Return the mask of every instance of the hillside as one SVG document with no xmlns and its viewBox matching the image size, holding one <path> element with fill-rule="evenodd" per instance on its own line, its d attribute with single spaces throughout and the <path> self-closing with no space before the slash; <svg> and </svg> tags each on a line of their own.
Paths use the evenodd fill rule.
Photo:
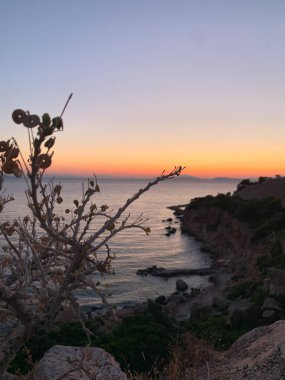
<svg viewBox="0 0 285 380">
<path fill-rule="evenodd" d="M 256 182 L 254 182 L 247 180 L 242 181 L 239 185 L 235 195 L 240 197 L 244 199 L 257 199 L 261 200 L 269 197 L 273 197 L 281 200 L 283 206 L 285 206 L 285 178 L 281 177 L 271 178 L 262 177 Z"/>
<path fill-rule="evenodd" d="M 183 220 L 183 230 L 200 239 L 214 253 L 216 258 L 230 260 L 233 271 L 245 270 L 249 276 L 255 276 L 266 267 L 272 266 L 285 270 L 284 240 L 285 222 L 285 210 L 283 202 L 285 201 L 285 179 L 276 179 L 268 179 L 254 183 L 242 181 L 237 190 L 234 194 L 221 194 L 193 199 L 185 210 Z"/>
</svg>

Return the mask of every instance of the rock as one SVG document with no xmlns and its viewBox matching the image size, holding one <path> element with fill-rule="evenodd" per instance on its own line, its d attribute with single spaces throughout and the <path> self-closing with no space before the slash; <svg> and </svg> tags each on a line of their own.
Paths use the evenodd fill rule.
<svg viewBox="0 0 285 380">
<path fill-rule="evenodd" d="M 272 323 L 273 322 L 275 322 L 278 318 L 278 312 L 277 314 L 276 310 L 265 310 L 262 314 L 262 318 Z"/>
<path fill-rule="evenodd" d="M 215 379 L 220 379 L 222 378 L 234 380 L 242 379 L 279 380 L 284 379 L 285 373 L 285 320 L 279 320 L 273 324 L 266 326 L 256 328 L 242 336 L 223 354 L 218 368 L 215 368 Z M 220 376 L 219 369 L 226 375 L 225 377 Z"/>
<path fill-rule="evenodd" d="M 3 380 L 21 380 L 21 377 L 17 375 L 14 375 L 9 373 L 5 373 L 4 378 Z"/>
<path fill-rule="evenodd" d="M 188 356 L 192 357 L 192 353 L 195 353 L 194 371 L 190 366 L 187 369 L 187 376 L 176 376 L 175 379 L 192 379 L 203 380 L 207 379 L 212 380 L 285 380 L 285 321 L 281 320 L 270 325 L 257 328 L 243 335 L 226 351 L 222 353 L 211 349 L 209 347 L 201 345 L 201 343 L 191 339 L 188 350 L 182 351 L 182 358 Z M 197 355 L 198 351 L 200 356 Z"/>
<path fill-rule="evenodd" d="M 55 380 L 59 379 L 66 380 L 89 380 L 94 377 L 97 380 L 127 380 L 126 373 L 122 372 L 119 365 L 111 355 L 102 349 L 91 347 L 76 347 L 57 345 L 47 351 L 42 359 L 37 364 L 32 375 L 31 380 Z"/>
<path fill-rule="evenodd" d="M 198 268 L 192 269 L 194 268 L 186 269 L 188 268 L 174 269 L 167 269 L 160 267 L 158 267 L 154 265 L 155 266 L 149 267 L 145 269 L 138 269 L 136 273 L 138 275 L 147 275 L 149 274 L 153 276 L 158 276 L 167 278 L 177 276 L 192 276 L 196 275 L 203 276 L 209 275 L 213 273 L 213 269 L 211 268 Z"/>
<path fill-rule="evenodd" d="M 229 306 L 228 310 L 229 316 L 229 320 L 231 324 L 232 325 L 237 326 L 243 323 L 251 322 L 255 321 L 258 315 L 258 310 L 255 304 L 249 301 L 243 299 L 241 300 L 237 300 L 232 302 Z"/>
<path fill-rule="evenodd" d="M 138 275 L 145 275 L 145 276 L 149 274 L 152 275 L 158 275 L 164 271 L 165 271 L 165 268 L 159 267 L 158 267 L 155 265 L 151 266 L 144 269 L 138 269 L 136 273 Z"/>
<path fill-rule="evenodd" d="M 183 302 L 187 302 L 191 300 L 192 298 L 192 289 L 194 288 L 191 288 L 191 294 L 190 294 L 187 292 L 183 292 Z"/>
<path fill-rule="evenodd" d="M 274 268 L 268 268 L 267 273 L 267 277 L 264 281 L 264 286 L 267 287 L 269 294 L 274 295 L 281 295 L 285 294 L 285 270 Z"/>
<path fill-rule="evenodd" d="M 174 302 L 168 302 L 165 307 L 164 310 L 167 314 L 176 315 L 178 309 L 178 305 Z"/>
<path fill-rule="evenodd" d="M 266 298 L 261 308 L 263 310 L 275 310 L 280 311 L 281 309 L 280 305 L 279 304 L 275 299 L 271 298 Z"/>
<path fill-rule="evenodd" d="M 183 295 L 182 295 L 178 293 L 174 293 L 170 295 L 167 299 L 167 303 L 172 302 L 176 304 L 184 303 L 183 302 L 184 300 Z"/>
<path fill-rule="evenodd" d="M 201 289 L 197 288 L 191 288 L 191 292 L 190 297 L 194 297 L 198 296 L 201 292 Z M 188 294 L 187 292 L 186 294 Z"/>
<path fill-rule="evenodd" d="M 176 284 L 176 289 L 179 291 L 186 291 L 188 289 L 188 285 L 187 284 L 184 280 L 180 279 L 177 279 Z"/>
<path fill-rule="evenodd" d="M 155 299 L 155 302 L 161 305 L 165 305 L 166 303 L 166 297 L 163 295 L 159 296 Z"/>
<path fill-rule="evenodd" d="M 169 226 L 165 228 L 167 231 L 165 234 L 165 236 L 169 236 L 175 233 L 176 233 L 177 229 L 174 227 Z"/>
<path fill-rule="evenodd" d="M 178 321 L 184 321 L 189 319 L 191 314 L 191 305 L 188 303 L 182 303 L 184 304 L 179 304 L 177 310 L 176 315 L 173 317 Z"/>
<path fill-rule="evenodd" d="M 79 322 L 81 317 L 82 321 L 86 319 L 86 314 L 82 312 L 80 312 L 80 316 L 79 318 L 78 311 L 77 311 L 70 307 L 69 306 L 68 308 L 61 310 L 58 314 L 56 318 L 56 323 L 62 324 L 78 322 Z"/>
</svg>

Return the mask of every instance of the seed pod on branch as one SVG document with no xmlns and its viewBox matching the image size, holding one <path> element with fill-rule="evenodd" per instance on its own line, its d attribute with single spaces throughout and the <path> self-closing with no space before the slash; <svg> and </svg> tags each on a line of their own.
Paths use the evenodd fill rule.
<svg viewBox="0 0 285 380">
<path fill-rule="evenodd" d="M 5 156 L 9 159 L 14 159 L 18 157 L 19 153 L 19 149 L 15 147 L 10 147 L 10 146 L 6 149 Z"/>
<path fill-rule="evenodd" d="M 20 124 L 24 122 L 27 116 L 26 112 L 24 110 L 20 109 L 17 109 L 13 111 L 12 116 L 13 121 L 17 124 Z"/>
<path fill-rule="evenodd" d="M 56 117 L 52 119 L 52 126 L 57 129 L 60 130 L 64 129 L 63 128 L 63 122 L 61 117 Z"/>
<path fill-rule="evenodd" d="M 49 149 L 51 149 L 53 146 L 55 142 L 55 138 L 53 137 L 49 138 L 45 143 L 44 146 Z"/>
<path fill-rule="evenodd" d="M 44 113 L 46 114 L 43 114 L 42 118 L 42 122 L 45 126 L 49 127 L 51 123 L 51 119 L 48 113 Z"/>
<path fill-rule="evenodd" d="M 23 122 L 24 126 L 26 126 L 28 128 L 33 128 L 39 125 L 40 123 L 40 118 L 36 115 L 27 115 Z"/>
<path fill-rule="evenodd" d="M 8 144 L 6 141 L 0 141 L 0 152 L 5 152 L 7 149 L 9 145 Z"/>
<path fill-rule="evenodd" d="M 40 154 L 37 158 L 36 162 L 37 166 L 41 168 L 42 169 L 46 169 L 50 166 L 52 162 L 51 157 L 47 154 Z"/>
<path fill-rule="evenodd" d="M 110 221 L 108 221 L 105 223 L 105 227 L 107 231 L 113 231 L 115 228 L 115 223 Z"/>
<path fill-rule="evenodd" d="M 5 174 L 11 174 L 13 173 L 13 169 L 15 169 L 15 167 L 18 167 L 16 163 L 12 160 L 8 160 L 2 165 L 2 169 Z"/>
</svg>

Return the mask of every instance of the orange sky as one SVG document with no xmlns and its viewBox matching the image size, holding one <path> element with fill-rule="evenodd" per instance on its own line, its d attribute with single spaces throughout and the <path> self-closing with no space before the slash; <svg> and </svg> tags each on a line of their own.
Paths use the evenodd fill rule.
<svg viewBox="0 0 285 380">
<path fill-rule="evenodd" d="M 284 74 L 285 60 L 285 1 L 246 1 L 170 1 L 166 0 L 148 1 L 85 1 L 84 6 L 79 2 L 67 0 L 42 2 L 32 0 L 28 2 L 17 1 L 17 13 L 14 2 L 0 2 L 0 9 L 1 58 L 0 115 L 1 139 L 16 138 L 21 146 L 26 144 L 27 132 L 24 127 L 12 123 L 11 114 L 16 107 L 41 115 L 47 111 L 53 116 L 59 115 L 70 93 L 74 95 L 64 115 L 64 132 L 58 134 L 52 168 L 53 172 L 89 175 L 93 173 L 138 176 L 158 175 L 164 170 L 170 170 L 176 165 L 186 166 L 185 174 L 201 177 L 229 176 L 234 177 L 250 177 L 285 174 L 284 142 L 285 138 L 285 78 Z"/>
<path fill-rule="evenodd" d="M 205 147 L 198 149 L 193 147 L 192 151 L 184 149 L 176 149 L 170 152 L 166 149 L 160 149 L 156 152 L 151 150 L 144 152 L 139 150 L 131 149 L 127 152 L 119 148 L 115 149 L 101 148 L 91 150 L 78 149 L 74 155 L 62 146 L 62 151 L 60 145 L 53 158 L 53 166 L 52 171 L 58 173 L 90 175 L 94 173 L 98 175 L 147 176 L 157 176 L 164 170 L 169 171 L 175 166 L 181 165 L 186 167 L 184 173 L 192 176 L 209 178 L 213 177 L 222 176 L 242 178 L 247 177 L 272 176 L 278 174 L 285 175 L 285 161 L 283 151 L 283 147 L 268 147 L 265 145 L 254 148 L 244 146 L 242 151 L 234 147 L 225 149 L 214 147 Z M 58 140 L 65 137 L 58 136 Z"/>
</svg>

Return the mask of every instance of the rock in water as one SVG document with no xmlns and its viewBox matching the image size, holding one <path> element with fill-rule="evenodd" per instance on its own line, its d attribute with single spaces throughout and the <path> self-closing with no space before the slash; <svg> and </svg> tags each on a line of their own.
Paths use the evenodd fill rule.
<svg viewBox="0 0 285 380">
<path fill-rule="evenodd" d="M 66 380 L 89 380 L 94 377 L 97 380 L 127 380 L 126 373 L 122 372 L 119 365 L 115 360 L 112 355 L 100 348 L 88 347 L 76 347 L 57 345 L 48 350 L 36 366 L 31 377 L 32 380 L 55 380 L 59 379 Z"/>
<path fill-rule="evenodd" d="M 179 291 L 186 291 L 188 289 L 188 285 L 187 284 L 184 280 L 180 279 L 179 278 L 176 282 L 176 289 Z"/>
</svg>

